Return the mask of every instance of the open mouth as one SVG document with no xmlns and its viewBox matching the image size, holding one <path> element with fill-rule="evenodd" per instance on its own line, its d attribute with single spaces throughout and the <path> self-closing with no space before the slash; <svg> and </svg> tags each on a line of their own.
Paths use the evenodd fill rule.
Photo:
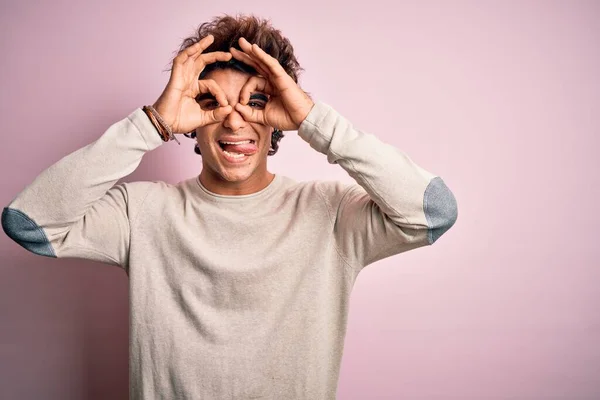
<svg viewBox="0 0 600 400">
<path fill-rule="evenodd" d="M 257 152 L 257 148 L 256 144 L 254 140 L 247 140 L 243 141 L 235 142 L 217 141 L 219 146 L 224 157 L 227 161 L 235 163 L 244 161 Z"/>
</svg>

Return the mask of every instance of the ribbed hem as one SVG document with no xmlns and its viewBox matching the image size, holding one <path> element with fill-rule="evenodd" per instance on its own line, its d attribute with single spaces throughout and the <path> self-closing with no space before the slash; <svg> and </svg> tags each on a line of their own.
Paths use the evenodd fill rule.
<svg viewBox="0 0 600 400">
<path fill-rule="evenodd" d="M 134 124 L 140 133 L 146 144 L 148 151 L 154 150 L 159 147 L 166 142 L 163 141 L 158 131 L 145 113 L 141 108 L 138 108 L 131 113 L 130 113 L 128 117 L 130 121 Z"/>
</svg>

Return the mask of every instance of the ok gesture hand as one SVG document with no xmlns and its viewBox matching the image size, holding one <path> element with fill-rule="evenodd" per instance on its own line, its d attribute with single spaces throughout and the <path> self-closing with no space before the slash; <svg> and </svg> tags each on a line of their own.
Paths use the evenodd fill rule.
<svg viewBox="0 0 600 400">
<path fill-rule="evenodd" d="M 169 81 L 163 92 L 153 106 L 171 128 L 174 133 L 186 133 L 194 130 L 198 127 L 223 120 L 232 110 L 228 103 L 224 92 L 214 80 L 206 79 L 199 80 L 199 75 L 204 69 L 206 65 L 219 61 L 229 61 L 232 56 L 229 52 L 218 52 L 202 53 L 214 40 L 213 35 L 208 35 L 197 43 L 183 50 L 175 57 Z M 209 110 L 202 109 L 196 100 L 197 95 L 210 92 L 218 101 L 219 107 Z"/>
<path fill-rule="evenodd" d="M 250 44 L 245 38 L 239 38 L 239 44 L 243 52 L 232 47 L 230 51 L 234 58 L 254 68 L 262 76 L 253 76 L 246 83 L 240 93 L 240 99 L 235 108 L 247 122 L 256 122 L 282 130 L 297 130 L 315 104 L 310 98 L 285 71 L 278 61 L 255 44 Z M 251 108 L 248 104 L 251 93 L 257 91 L 269 94 L 269 99 L 264 109 Z"/>
</svg>

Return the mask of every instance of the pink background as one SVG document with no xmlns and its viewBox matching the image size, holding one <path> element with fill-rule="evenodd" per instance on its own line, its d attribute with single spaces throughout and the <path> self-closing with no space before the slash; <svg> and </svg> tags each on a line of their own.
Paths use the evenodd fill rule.
<svg viewBox="0 0 600 400">
<path fill-rule="evenodd" d="M 249 12 L 268 17 L 293 43 L 305 71 L 300 82 L 314 97 L 332 105 L 359 127 L 398 147 L 424 168 L 441 176 L 458 198 L 459 220 L 436 244 L 374 263 L 361 272 L 354 289 L 339 388 L 339 399 L 566 399 L 600 399 L 600 254 L 598 242 L 600 169 L 597 154 L 600 149 L 600 1 L 526 1 L 352 2 L 214 1 L 2 1 L 0 5 L 0 134 L 1 200 L 2 208 L 40 172 L 65 155 L 95 140 L 109 125 L 158 97 L 168 78 L 167 65 L 174 50 L 199 23 L 222 13 Z M 94 262 L 50 259 L 30 254 L 2 234 L 0 240 L 0 399 L 126 399 L 128 388 L 128 280 L 123 270 Z M 279 153 L 269 160 L 270 171 L 300 179 L 352 179 L 291 132 L 283 139 Z M 200 173 L 201 159 L 193 153 L 193 142 L 182 136 L 182 146 L 170 142 L 145 156 L 139 168 L 125 180 L 163 180 L 174 183 Z"/>
</svg>

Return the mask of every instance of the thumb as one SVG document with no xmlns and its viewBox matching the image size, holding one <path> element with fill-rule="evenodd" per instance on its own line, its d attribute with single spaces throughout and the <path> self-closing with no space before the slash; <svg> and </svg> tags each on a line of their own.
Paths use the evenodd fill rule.
<svg viewBox="0 0 600 400">
<path fill-rule="evenodd" d="M 222 121 L 231 113 L 233 109 L 230 105 L 229 105 L 221 107 L 217 107 L 216 109 L 212 110 L 208 113 L 208 119 L 212 122 L 218 122 Z"/>
<path fill-rule="evenodd" d="M 236 111 L 240 113 L 245 121 L 250 122 L 254 122 L 262 124 L 266 124 L 264 111 L 255 109 L 247 105 L 244 105 L 238 102 L 235 106 Z"/>
</svg>

